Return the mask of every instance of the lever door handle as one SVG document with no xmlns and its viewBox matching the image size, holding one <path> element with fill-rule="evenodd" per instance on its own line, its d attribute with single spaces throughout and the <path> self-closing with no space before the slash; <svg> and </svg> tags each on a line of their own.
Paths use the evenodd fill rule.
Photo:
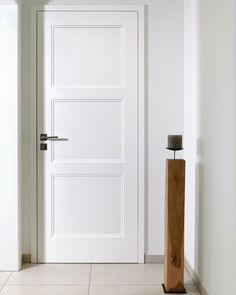
<svg viewBox="0 0 236 295">
<path fill-rule="evenodd" d="M 47 136 L 47 134 L 40 134 L 40 140 L 43 141 L 49 141 L 47 140 L 52 141 L 66 141 L 69 139 L 65 138 L 60 138 L 57 136 Z"/>
</svg>

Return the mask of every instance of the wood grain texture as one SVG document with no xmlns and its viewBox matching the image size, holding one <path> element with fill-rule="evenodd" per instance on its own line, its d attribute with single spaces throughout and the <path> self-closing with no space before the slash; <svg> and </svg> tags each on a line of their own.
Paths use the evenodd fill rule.
<svg viewBox="0 0 236 295">
<path fill-rule="evenodd" d="M 165 280 L 165 287 L 168 292 L 184 292 L 184 207 L 185 185 L 185 160 L 171 160 L 167 159 L 166 162 L 166 185 L 165 208 L 165 270 L 164 274 Z"/>
</svg>

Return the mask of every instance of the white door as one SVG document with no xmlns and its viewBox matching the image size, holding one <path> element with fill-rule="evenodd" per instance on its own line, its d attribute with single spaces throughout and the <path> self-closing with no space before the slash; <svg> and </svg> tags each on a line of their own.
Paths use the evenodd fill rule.
<svg viewBox="0 0 236 295">
<path fill-rule="evenodd" d="M 137 13 L 117 11 L 40 11 L 37 16 L 37 76 L 38 150 L 38 262 L 138 262 L 138 254 L 138 42 Z M 58 136 L 59 140 L 40 140 L 41 133 L 50 136 Z M 41 144 L 47 144 L 47 150 L 41 150 Z"/>
</svg>

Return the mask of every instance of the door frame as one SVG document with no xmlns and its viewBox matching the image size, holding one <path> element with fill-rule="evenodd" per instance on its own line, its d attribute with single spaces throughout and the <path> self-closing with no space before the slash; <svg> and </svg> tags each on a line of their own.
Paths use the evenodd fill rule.
<svg viewBox="0 0 236 295">
<path fill-rule="evenodd" d="M 31 131 L 30 129 L 31 136 L 30 140 L 31 144 L 30 150 L 31 170 L 31 182 L 30 186 L 31 196 L 31 212 L 30 216 L 31 220 L 31 263 L 38 263 L 38 183 L 37 144 L 38 138 L 37 123 L 38 119 L 37 110 L 37 27 L 37 13 L 40 11 L 102 11 L 112 12 L 116 11 L 129 12 L 136 12 L 138 17 L 138 58 L 137 62 L 138 66 L 138 132 L 138 187 L 138 239 L 137 243 L 138 249 L 138 263 L 144 263 L 145 247 L 145 192 L 145 144 L 145 92 L 146 94 L 145 87 L 145 5 L 118 5 L 101 5 L 97 6 L 91 5 L 49 5 L 32 5 L 31 10 L 31 39 L 30 43 L 31 47 L 30 69 L 31 75 L 30 84 L 31 106 Z"/>
</svg>

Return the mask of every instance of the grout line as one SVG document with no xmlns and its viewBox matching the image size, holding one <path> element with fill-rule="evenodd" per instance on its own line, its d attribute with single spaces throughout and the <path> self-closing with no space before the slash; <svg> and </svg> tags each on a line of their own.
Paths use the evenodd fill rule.
<svg viewBox="0 0 236 295">
<path fill-rule="evenodd" d="M 90 291 L 90 285 L 91 279 L 92 267 L 92 263 L 90 266 L 89 282 L 88 285 L 88 295 L 89 295 Z"/>
<path fill-rule="evenodd" d="M 0 293 L 1 292 L 7 283 L 10 278 L 12 274 L 12 271 L 8 277 L 5 282 L 0 289 Z"/>
</svg>

